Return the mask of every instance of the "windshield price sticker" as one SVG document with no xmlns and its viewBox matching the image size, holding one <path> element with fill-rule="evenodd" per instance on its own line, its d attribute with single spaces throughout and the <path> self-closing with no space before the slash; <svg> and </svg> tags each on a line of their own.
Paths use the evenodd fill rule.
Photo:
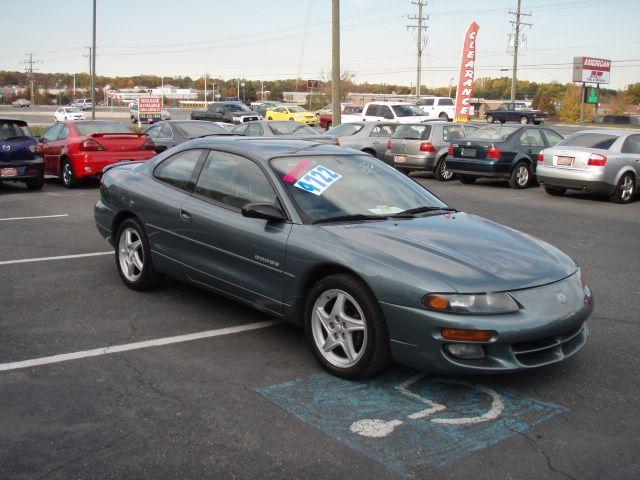
<svg viewBox="0 0 640 480">
<path fill-rule="evenodd" d="M 322 195 L 327 188 L 340 179 L 342 175 L 322 166 L 318 166 L 308 172 L 297 181 L 294 185 L 296 187 L 316 195 Z"/>
<path fill-rule="evenodd" d="M 369 209 L 370 212 L 377 215 L 382 215 L 395 214 L 399 213 L 403 211 L 403 209 L 396 207 L 383 204 L 384 205 L 379 205 L 375 208 Z"/>
<path fill-rule="evenodd" d="M 312 163 L 310 160 L 302 160 L 296 164 L 292 169 L 287 172 L 283 178 L 283 181 L 291 183 L 295 183 L 298 179 L 304 172 Z"/>
</svg>

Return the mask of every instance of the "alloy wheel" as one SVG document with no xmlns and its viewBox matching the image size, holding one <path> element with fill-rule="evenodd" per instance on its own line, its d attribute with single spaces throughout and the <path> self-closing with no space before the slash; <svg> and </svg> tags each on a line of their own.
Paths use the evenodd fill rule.
<svg viewBox="0 0 640 480">
<path fill-rule="evenodd" d="M 620 187 L 620 197 L 622 201 L 626 202 L 630 200 L 634 193 L 634 179 L 630 175 L 626 175 Z"/>
<path fill-rule="evenodd" d="M 135 229 L 128 227 L 121 232 L 118 244 L 118 256 L 120 268 L 126 279 L 131 282 L 135 282 L 141 277 L 144 266 L 144 254 L 142 242 L 139 234 Z"/>
<path fill-rule="evenodd" d="M 516 172 L 516 176 L 518 185 L 522 187 L 527 185 L 529 181 L 529 173 L 528 168 L 524 165 L 520 165 L 517 170 Z"/>
<path fill-rule="evenodd" d="M 365 351 L 367 343 L 367 328 L 363 311 L 354 298 L 342 289 L 329 289 L 320 294 L 313 305 L 311 323 L 313 338 L 319 351 L 325 360 L 336 367 L 347 368 L 354 366 L 361 358 Z"/>
<path fill-rule="evenodd" d="M 447 169 L 445 160 L 442 160 L 440 166 L 440 175 L 443 180 L 450 180 L 453 176 L 453 172 Z"/>
<path fill-rule="evenodd" d="M 66 162 L 63 167 L 63 174 L 62 178 L 65 185 L 71 185 L 73 177 L 73 172 L 72 174 L 71 166 L 69 162 Z"/>
</svg>

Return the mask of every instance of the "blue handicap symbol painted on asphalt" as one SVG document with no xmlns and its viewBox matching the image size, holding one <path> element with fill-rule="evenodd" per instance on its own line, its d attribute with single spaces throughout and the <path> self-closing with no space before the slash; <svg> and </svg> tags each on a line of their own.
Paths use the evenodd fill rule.
<svg viewBox="0 0 640 480">
<path fill-rule="evenodd" d="M 477 379 L 445 378 L 404 370 L 395 370 L 369 381 L 346 381 L 325 373 L 258 389 L 259 393 L 290 413 L 390 468 L 410 478 L 421 468 L 428 467 L 441 467 L 526 430 L 568 409 L 553 403 L 541 401 L 504 387 L 494 387 Z"/>
</svg>

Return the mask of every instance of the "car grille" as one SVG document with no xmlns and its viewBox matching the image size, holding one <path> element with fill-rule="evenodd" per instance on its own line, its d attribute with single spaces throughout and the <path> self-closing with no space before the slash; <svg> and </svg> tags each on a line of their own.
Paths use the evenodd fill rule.
<svg viewBox="0 0 640 480">
<path fill-rule="evenodd" d="M 582 347 L 586 341 L 587 332 L 585 323 L 576 327 L 559 335 L 526 342 L 515 343 L 511 345 L 512 351 L 519 363 L 525 366 L 537 366 L 560 360 L 574 353 Z"/>
<path fill-rule="evenodd" d="M 258 119 L 258 117 L 254 116 L 244 116 L 246 117 L 242 117 L 242 122 L 245 123 L 243 122 L 257 121 Z"/>
</svg>

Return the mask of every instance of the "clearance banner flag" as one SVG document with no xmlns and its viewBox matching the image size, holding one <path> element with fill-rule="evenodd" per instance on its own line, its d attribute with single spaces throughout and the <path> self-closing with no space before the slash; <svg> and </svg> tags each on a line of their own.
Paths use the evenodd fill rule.
<svg viewBox="0 0 640 480">
<path fill-rule="evenodd" d="M 460 74 L 457 91 L 455 117 L 455 122 L 468 122 L 470 117 L 470 111 L 475 69 L 476 53 L 476 41 L 479 28 L 479 24 L 474 21 L 469 27 L 466 33 L 463 49 Z"/>
</svg>

